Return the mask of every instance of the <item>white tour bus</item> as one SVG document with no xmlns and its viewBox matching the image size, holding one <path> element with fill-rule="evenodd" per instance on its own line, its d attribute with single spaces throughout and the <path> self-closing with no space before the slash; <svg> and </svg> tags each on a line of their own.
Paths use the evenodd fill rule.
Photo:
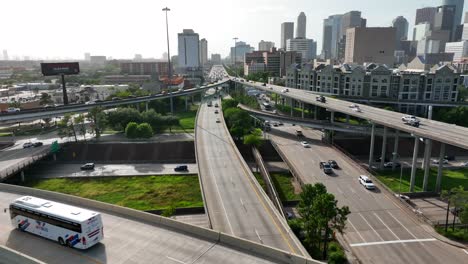
<svg viewBox="0 0 468 264">
<path fill-rule="evenodd" d="M 103 226 L 100 213 L 68 205 L 29 196 L 25 196 L 15 200 L 11 203 L 9 208 L 12 225 L 22 231 L 26 231 L 58 242 L 62 245 L 80 249 L 86 249 L 96 244 L 103 239 L 104 235 L 103 231 Z"/>
</svg>

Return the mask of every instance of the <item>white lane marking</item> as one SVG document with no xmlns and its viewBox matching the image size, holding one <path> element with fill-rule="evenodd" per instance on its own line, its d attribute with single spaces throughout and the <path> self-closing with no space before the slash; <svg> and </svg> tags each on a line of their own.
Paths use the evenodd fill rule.
<svg viewBox="0 0 468 264">
<path fill-rule="evenodd" d="M 408 243 L 419 242 L 438 241 L 434 238 L 430 238 L 428 239 L 417 239 L 401 240 L 383 241 L 374 242 L 360 243 L 350 244 L 351 247 L 370 246 L 375 245 L 391 244 Z"/>
<path fill-rule="evenodd" d="M 169 256 L 166 256 L 167 259 L 168 257 L 168 259 L 181 264 L 186 264 L 186 263 L 180 260 L 173 258 Z"/>
<path fill-rule="evenodd" d="M 337 188 L 338 192 L 342 194 L 343 194 L 343 192 L 338 186 Z"/>
<path fill-rule="evenodd" d="M 401 240 L 390 228 L 375 212 L 373 213 L 388 230 L 399 240 Z"/>
<path fill-rule="evenodd" d="M 359 236 L 362 240 L 363 241 L 365 242 L 366 241 L 362 236 L 355 226 L 354 225 L 350 220 L 351 219 L 348 219 L 348 223 L 351 224 L 351 225 L 355 231 Z"/>
<path fill-rule="evenodd" d="M 361 217 L 374 232 L 383 242 L 384 240 L 380 235 L 370 224 L 364 217 L 363 215 L 359 213 L 358 215 L 362 216 Z"/>
<path fill-rule="evenodd" d="M 468 254 L 468 251 L 465 249 L 461 249 L 467 254 Z"/>
<path fill-rule="evenodd" d="M 260 236 L 256 228 L 255 231 L 255 232 L 257 236 L 261 243 L 262 245 L 263 243 L 263 241 Z"/>
<path fill-rule="evenodd" d="M 417 239 L 417 237 L 407 228 L 392 214 L 388 211 L 387 212 L 388 214 L 403 227 L 413 238 L 414 236 L 414 239 Z"/>
<path fill-rule="evenodd" d="M 240 202 L 242 206 L 243 206 L 246 211 L 247 211 L 247 210 L 243 201 L 241 197 L 240 200 Z"/>
</svg>

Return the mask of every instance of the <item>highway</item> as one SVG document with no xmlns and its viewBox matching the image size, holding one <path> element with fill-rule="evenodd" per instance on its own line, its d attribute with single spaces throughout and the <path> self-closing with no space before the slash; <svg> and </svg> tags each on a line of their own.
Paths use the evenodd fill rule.
<svg viewBox="0 0 468 264">
<path fill-rule="evenodd" d="M 0 244 L 47 263 L 54 264 L 68 263 L 73 264 L 129 263 L 165 263 L 169 264 L 208 263 L 216 264 L 221 263 L 227 264 L 250 263 L 278 263 L 234 249 L 219 243 L 194 237 L 163 226 L 128 219 L 111 214 L 102 213 L 105 236 L 103 241 L 97 245 L 87 250 L 78 250 L 64 247 L 55 242 L 31 234 L 18 231 L 11 226 L 9 214 L 0 212 Z M 0 208 L 7 208 L 10 202 L 21 195 L 0 191 Z"/>
<path fill-rule="evenodd" d="M 421 223 L 415 219 L 413 214 L 402 209 L 398 201 L 390 193 L 381 187 L 374 191 L 368 191 L 357 181 L 360 174 L 367 175 L 366 171 L 362 169 L 350 159 L 321 141 L 321 132 L 307 129 L 302 130 L 306 138 L 299 138 L 295 136 L 295 127 L 286 126 L 278 128 L 273 128 L 269 136 L 281 152 L 287 159 L 288 163 L 305 184 L 323 183 L 327 188 L 329 192 L 333 193 L 338 201 L 339 206 L 348 205 L 351 212 L 348 218 L 347 226 L 344 237 L 352 251 L 362 263 L 465 263 L 468 256 L 462 249 L 451 246 L 434 238 L 435 232 L 431 227 Z M 334 170 L 334 175 L 328 176 L 319 167 L 319 161 L 327 161 L 331 159 L 336 160 L 341 169 Z M 310 144 L 311 148 L 305 148 L 299 143 L 306 139 Z"/>
<path fill-rule="evenodd" d="M 338 112 L 363 119 L 369 120 L 373 123 L 406 132 L 422 138 L 430 139 L 468 150 L 468 128 L 431 120 L 420 118 L 421 124 L 419 128 L 406 125 L 402 122 L 401 118 L 404 114 L 366 105 L 359 105 L 362 111 L 361 113 L 353 111 L 349 106 L 351 102 L 335 99 L 330 97 L 326 97 L 327 103 L 316 102 L 316 93 L 298 89 L 288 88 L 289 92 L 282 92 L 285 87 L 272 85 L 262 86 L 262 83 L 251 83 L 241 82 L 237 80 L 238 83 L 256 88 L 256 89 L 278 94 L 286 98 L 291 98 L 309 104 L 325 108 L 331 111 Z"/>
</svg>

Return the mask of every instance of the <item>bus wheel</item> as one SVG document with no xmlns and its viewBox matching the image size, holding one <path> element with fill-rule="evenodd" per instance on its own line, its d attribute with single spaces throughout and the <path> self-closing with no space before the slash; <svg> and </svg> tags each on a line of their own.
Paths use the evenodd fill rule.
<svg viewBox="0 0 468 264">
<path fill-rule="evenodd" d="M 19 229 L 17 230 L 24 231 L 21 229 L 21 225 L 19 223 L 17 227 Z"/>
<path fill-rule="evenodd" d="M 59 244 L 63 246 L 65 246 L 65 242 L 64 242 L 63 238 L 59 237 L 58 240 Z"/>
<path fill-rule="evenodd" d="M 71 248 L 74 246 L 72 246 L 70 241 L 68 240 L 67 239 L 66 246 Z"/>
</svg>

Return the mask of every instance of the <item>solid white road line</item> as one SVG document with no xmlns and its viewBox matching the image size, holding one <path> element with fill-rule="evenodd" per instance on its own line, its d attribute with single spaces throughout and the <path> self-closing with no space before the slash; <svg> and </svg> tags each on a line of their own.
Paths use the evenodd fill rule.
<svg viewBox="0 0 468 264">
<path fill-rule="evenodd" d="M 380 221 L 398 240 L 402 240 L 387 226 L 387 225 L 374 211 L 374 214 Z"/>
<path fill-rule="evenodd" d="M 261 243 L 262 245 L 263 243 L 263 241 L 260 236 L 256 228 L 255 231 L 255 232 L 258 238 Z"/>
<path fill-rule="evenodd" d="M 465 249 L 461 249 L 467 254 L 468 254 L 468 251 Z"/>
<path fill-rule="evenodd" d="M 375 233 L 383 242 L 384 240 L 380 235 L 370 224 L 364 217 L 363 215 L 359 213 L 358 215 L 362 216 L 361 217 L 367 224 Z"/>
<path fill-rule="evenodd" d="M 186 264 L 186 263 L 180 260 L 173 258 L 169 256 L 166 256 L 167 259 L 168 257 L 168 259 L 181 264 Z"/>
<path fill-rule="evenodd" d="M 438 241 L 434 238 L 431 238 L 427 239 L 419 239 L 401 240 L 383 241 L 374 242 L 360 243 L 350 244 L 351 247 L 371 246 L 374 245 L 392 244 L 405 243 L 419 242 Z"/>
<path fill-rule="evenodd" d="M 348 221 L 348 222 L 359 236 L 362 240 L 363 241 L 365 242 L 366 241 L 362 236 L 355 226 L 354 225 L 350 220 L 349 218 Z"/>
<path fill-rule="evenodd" d="M 394 215 L 390 213 L 392 212 L 387 211 L 388 214 L 403 227 L 414 239 L 417 239 L 417 237 L 407 228 L 394 216 L 392 216 Z"/>
</svg>

